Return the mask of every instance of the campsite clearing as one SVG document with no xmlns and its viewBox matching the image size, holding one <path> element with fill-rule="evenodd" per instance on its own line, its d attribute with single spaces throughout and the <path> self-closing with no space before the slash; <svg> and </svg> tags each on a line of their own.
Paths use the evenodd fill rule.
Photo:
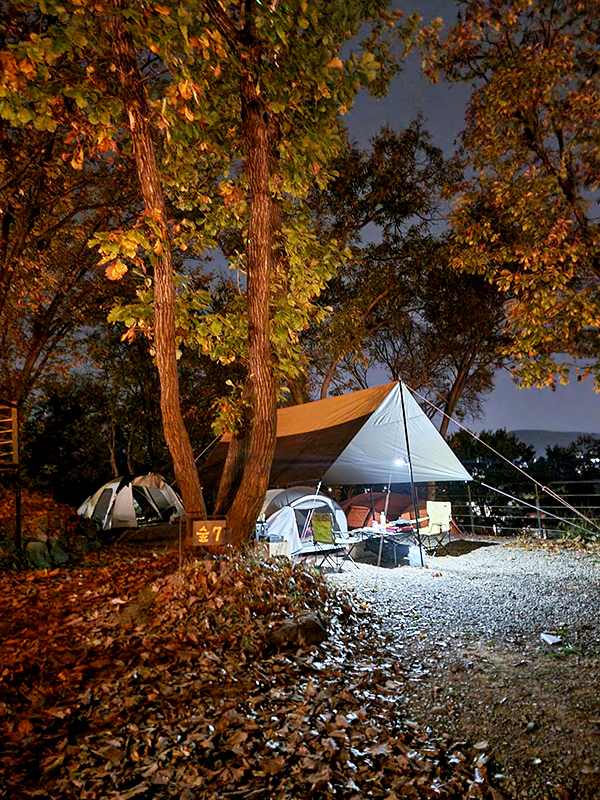
<svg viewBox="0 0 600 800">
<path fill-rule="evenodd" d="M 600 553 L 573 552 L 539 544 L 523 546 L 512 543 L 478 547 L 460 556 L 429 559 L 428 569 L 397 568 L 385 570 L 367 565 L 331 577 L 336 583 L 354 591 L 358 602 L 376 614 L 389 638 L 390 656 L 399 657 L 403 667 L 404 702 L 407 715 L 421 725 L 451 734 L 455 742 L 466 741 L 477 747 L 494 786 L 507 798 L 528 798 L 600 798 Z M 551 633 L 561 641 L 549 646 L 540 634 Z"/>
</svg>

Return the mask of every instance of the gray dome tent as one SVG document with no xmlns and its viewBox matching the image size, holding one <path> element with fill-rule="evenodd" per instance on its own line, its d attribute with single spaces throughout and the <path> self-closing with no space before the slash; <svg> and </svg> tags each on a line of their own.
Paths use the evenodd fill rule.
<svg viewBox="0 0 600 800">
<path fill-rule="evenodd" d="M 314 488 L 305 486 L 298 486 L 285 489 L 274 489 L 267 492 L 261 511 L 266 520 L 281 508 L 290 507 L 294 510 L 299 530 L 303 529 L 307 516 L 311 513 L 331 513 L 333 520 L 334 531 L 347 532 L 348 528 L 346 517 L 339 503 L 327 495 L 322 493 L 316 494 Z"/>
<path fill-rule="evenodd" d="M 76 510 L 79 515 L 93 520 L 101 530 L 107 530 L 117 528 L 135 528 L 143 526 L 168 522 L 173 518 L 184 519 L 185 513 L 183 505 L 179 497 L 160 475 L 152 473 L 131 479 L 119 477 L 102 486 Z"/>
</svg>

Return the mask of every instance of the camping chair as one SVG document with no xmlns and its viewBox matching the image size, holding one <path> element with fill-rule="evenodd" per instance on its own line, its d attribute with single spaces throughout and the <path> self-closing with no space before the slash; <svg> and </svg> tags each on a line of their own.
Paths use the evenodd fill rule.
<svg viewBox="0 0 600 800">
<path fill-rule="evenodd" d="M 331 514 L 314 513 L 311 520 L 313 544 L 314 544 L 314 554 L 319 560 L 314 563 L 318 568 L 322 568 L 325 564 L 329 563 L 334 570 L 341 572 L 344 563 L 347 560 L 356 565 L 356 563 L 350 554 L 348 546 L 340 541 L 335 539 L 333 528 L 333 519 Z M 341 557 L 341 563 L 337 563 L 336 559 Z"/>
<path fill-rule="evenodd" d="M 432 555 L 437 555 L 440 550 L 449 555 L 448 545 L 450 544 L 451 502 L 427 501 L 426 506 L 428 518 L 428 523 L 426 527 L 419 530 L 419 534 L 426 551 Z"/>
</svg>

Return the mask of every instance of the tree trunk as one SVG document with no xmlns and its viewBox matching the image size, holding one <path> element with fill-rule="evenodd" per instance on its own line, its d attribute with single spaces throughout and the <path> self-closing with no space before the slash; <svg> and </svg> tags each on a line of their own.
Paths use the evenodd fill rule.
<svg viewBox="0 0 600 800">
<path fill-rule="evenodd" d="M 463 393 L 469 377 L 469 372 L 472 365 L 472 360 L 470 357 L 468 362 L 462 362 L 459 368 L 450 392 L 447 398 L 444 408 L 444 415 L 439 430 L 440 435 L 446 438 L 446 436 L 450 420 Z"/>
<path fill-rule="evenodd" d="M 245 466 L 248 458 L 251 428 L 251 420 L 248 407 L 251 397 L 251 382 L 247 379 L 242 392 L 241 401 L 243 408 L 243 417 L 241 421 L 239 431 L 233 436 L 229 446 L 219 486 L 214 509 L 215 516 L 223 516 L 229 511 L 242 480 Z"/>
<path fill-rule="evenodd" d="M 156 224 L 160 233 L 154 245 L 157 256 L 153 274 L 154 297 L 154 343 L 161 390 L 161 410 L 165 439 L 171 455 L 177 482 L 187 514 L 206 516 L 206 510 L 192 448 L 181 411 L 176 353 L 175 306 L 175 291 L 166 206 L 159 176 L 149 120 L 150 112 L 133 42 L 124 26 L 122 16 L 116 15 L 113 22 L 114 53 L 122 89 L 124 107 L 127 113 L 137 172 L 146 213 Z M 120 1 L 116 0 L 115 7 L 120 8 Z"/>
<path fill-rule="evenodd" d="M 248 229 L 247 262 L 248 348 L 249 369 L 248 386 L 252 418 L 247 457 L 241 481 L 234 500 L 229 510 L 229 521 L 236 544 L 243 545 L 249 542 L 268 486 L 271 465 L 276 445 L 276 392 L 270 340 L 270 282 L 273 257 L 272 203 L 276 202 L 270 192 L 270 184 L 273 144 L 266 113 L 251 75 L 245 71 L 240 76 L 243 135 L 246 153 L 245 165 L 248 178 L 250 207 Z"/>
<path fill-rule="evenodd" d="M 290 400 L 289 405 L 299 405 L 309 402 L 310 396 L 308 380 L 308 376 L 304 372 L 295 378 L 289 378 L 287 383 L 290 394 Z"/>
<path fill-rule="evenodd" d="M 109 424 L 109 431 L 108 444 L 110 456 L 110 462 L 112 473 L 112 477 L 114 478 L 118 477 L 119 473 L 116 458 L 116 428 L 114 423 L 112 420 Z"/>
<path fill-rule="evenodd" d="M 343 356 L 339 355 L 340 356 L 335 357 L 328 369 L 325 377 L 322 384 L 320 392 L 320 399 L 326 399 L 329 388 L 337 367 Z"/>
</svg>

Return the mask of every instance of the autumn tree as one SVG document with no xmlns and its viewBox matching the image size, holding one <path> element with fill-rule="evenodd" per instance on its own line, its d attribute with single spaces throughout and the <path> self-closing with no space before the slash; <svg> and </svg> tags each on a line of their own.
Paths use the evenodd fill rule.
<svg viewBox="0 0 600 800">
<path fill-rule="evenodd" d="M 142 220 L 135 225 L 139 210 L 133 208 L 129 225 L 134 227 L 132 240 L 123 235 L 110 216 L 111 225 L 96 226 L 94 236 L 107 236 L 103 241 L 121 242 L 130 252 L 141 244 L 154 281 L 155 299 L 154 339 L 156 359 L 161 385 L 161 407 L 166 438 L 173 457 L 178 484 L 187 509 L 192 513 L 204 513 L 204 505 L 193 454 L 179 404 L 174 318 L 174 286 L 170 234 L 150 122 L 151 114 L 144 80 L 132 34 L 122 20 L 133 11 L 111 3 L 85 14 L 79 5 L 46 5 L 43 9 L 26 3 L 13 3 L 15 23 L 6 28 L 3 43 L 3 98 L 0 114 L 15 127 L 25 126 L 27 131 L 46 131 L 54 136 L 57 158 L 64 158 L 73 170 L 80 170 L 97 160 L 115 176 L 115 163 L 122 168 L 129 165 L 130 144 L 142 201 Z M 108 277 L 120 277 L 125 271 L 121 261 L 109 255 L 104 261 Z M 146 264 L 134 253 L 138 263 L 145 268 Z M 133 20 L 139 23 L 139 14 L 133 13 Z M 74 152 L 71 158 L 65 158 L 70 149 Z M 145 237 L 139 228 L 148 228 Z"/>
<path fill-rule="evenodd" d="M 322 228 L 350 247 L 351 256 L 330 284 L 322 302 L 332 308 L 325 325 L 320 327 L 314 338 L 313 351 L 321 378 L 321 396 L 325 397 L 341 364 L 347 370 L 353 360 L 358 364 L 364 357 L 367 342 L 393 321 L 399 325 L 407 323 L 411 314 L 417 310 L 416 288 L 437 256 L 439 246 L 431 226 L 441 220 L 440 186 L 454 171 L 453 162 L 446 163 L 440 150 L 433 145 L 428 134 L 419 119 L 399 134 L 386 127 L 371 141 L 368 151 L 350 144 L 333 164 L 337 176 L 325 190 L 314 194 L 312 206 Z"/>
<path fill-rule="evenodd" d="M 317 243 L 307 226 L 300 203 L 311 181 L 327 182 L 327 163 L 343 141 L 336 123 L 363 85 L 382 92 L 392 63 L 389 37 L 397 37 L 396 14 L 385 14 L 385 2 L 294 3 L 292 7 L 252 2 L 222 4 L 210 2 L 149 8 L 115 3 L 96 6 L 90 15 L 77 4 L 55 5 L 40 15 L 42 33 L 19 38 L 3 54 L 12 71 L 3 115 L 20 124 L 55 126 L 51 96 L 39 82 L 53 77 L 53 94 L 70 93 L 86 126 L 79 124 L 76 137 L 84 157 L 101 142 L 107 151 L 122 152 L 132 145 L 144 212 L 130 228 L 96 236 L 111 277 L 117 277 L 133 266 L 153 277 L 152 285 L 140 290 L 137 320 L 123 307 L 123 320 L 131 331 L 142 327 L 153 336 L 158 362 L 164 354 L 169 397 L 176 400 L 174 362 L 178 345 L 187 333 L 218 360 L 246 359 L 248 378 L 243 392 L 246 423 L 238 451 L 232 446 L 233 478 L 224 494 L 238 541 L 247 540 L 264 494 L 275 440 L 276 362 L 283 363 L 276 350 L 294 353 L 296 331 L 305 324 L 307 307 L 333 269 L 334 242 L 326 259 L 313 256 L 302 265 L 307 241 Z M 245 273 L 245 292 L 236 306 L 237 315 L 220 319 L 203 314 L 202 305 L 184 286 L 179 299 L 189 299 L 193 313 L 178 312 L 172 265 L 172 248 L 194 245 L 200 253 L 233 218 L 245 234 L 238 264 Z M 343 61 L 338 52 L 365 24 L 368 29 L 363 47 Z M 188 510 L 197 508 L 194 489 L 187 491 L 179 473 L 178 479 Z M 186 443 L 184 431 L 171 439 L 175 450 Z M 150 302 L 154 313 L 150 325 L 142 307 Z M 181 219 L 168 215 L 166 195 Z M 184 458 L 174 453 L 176 473 Z M 172 322 L 176 318 L 182 322 L 181 332 Z"/>
<path fill-rule="evenodd" d="M 443 186 L 460 175 L 457 162 L 445 159 L 418 120 L 399 134 L 384 128 L 366 152 L 352 146 L 335 164 L 339 175 L 324 192 L 315 195 L 314 206 L 322 225 L 351 246 L 352 256 L 330 283 L 322 301 L 332 308 L 325 325 L 313 327 L 313 335 L 306 338 L 321 378 L 321 397 L 325 396 L 333 384 L 337 392 L 349 382 L 363 386 L 368 384 L 368 371 L 374 367 L 385 370 L 392 380 L 402 379 L 445 412 L 440 421 L 442 434 L 446 432 L 449 416 L 477 412 L 479 398 L 491 389 L 493 372 L 502 362 L 501 348 L 502 296 L 482 279 L 459 274 L 448 265 L 449 242 L 442 225 L 446 208 L 442 198 Z M 427 412 L 433 416 L 436 412 L 428 405 Z"/>
<path fill-rule="evenodd" d="M 313 309 L 313 298 L 319 293 L 341 255 L 336 240 L 320 244 L 303 205 L 310 184 L 324 185 L 329 177 L 328 163 L 344 142 L 337 120 L 350 106 L 361 86 L 369 85 L 380 92 L 394 67 L 385 33 L 396 36 L 396 14 L 385 14 L 385 3 L 299 3 L 293 7 L 271 4 L 268 9 L 254 2 L 223 4 L 207 2 L 208 30 L 190 29 L 208 51 L 224 47 L 227 54 L 217 63 L 195 60 L 189 72 L 197 86 L 208 80 L 212 93 L 204 95 L 198 111 L 203 119 L 219 116 L 219 127 L 200 129 L 203 149 L 222 149 L 223 132 L 240 168 L 233 164 L 225 181 L 218 183 L 218 192 L 236 219 L 229 221 L 242 232 L 242 244 L 234 263 L 245 274 L 246 292 L 239 307 L 246 315 L 209 322 L 209 334 L 217 321 L 218 348 L 222 351 L 224 341 L 231 341 L 231 357 L 245 361 L 248 377 L 241 393 L 242 405 L 217 501 L 217 512 L 226 510 L 241 542 L 248 538 L 268 484 L 269 470 L 275 443 L 277 389 L 286 376 L 297 372 L 297 331 L 305 327 Z M 337 54 L 345 41 L 353 37 L 364 23 L 370 27 L 360 53 L 352 52 L 345 62 Z M 221 101 L 225 96 L 233 99 L 229 105 Z M 209 103 L 221 98 L 218 108 Z"/>
<path fill-rule="evenodd" d="M 437 262 L 430 267 L 415 291 L 416 311 L 398 325 L 395 319 L 369 343 L 368 351 L 372 359 L 383 365 L 394 380 L 403 379 L 425 399 L 424 409 L 432 419 L 441 411 L 436 420 L 440 434 L 446 436 L 451 418 L 462 420 L 468 416 L 477 417 L 481 412 L 481 399 L 493 389 L 493 374 L 506 363 L 504 324 L 504 299 L 497 289 L 479 276 L 458 273 L 448 266 L 448 242 L 442 242 L 437 254 Z"/>
<path fill-rule="evenodd" d="M 127 214 L 127 208 L 132 199 L 124 168 L 113 167 L 98 159 L 74 169 L 70 162 L 78 157 L 75 148 L 60 145 L 70 130 L 40 131 L 11 126 L 4 120 L 0 120 L 0 350 L 0 394 L 23 404 L 44 375 L 51 371 L 69 369 L 81 340 L 75 337 L 83 328 L 106 316 L 114 296 L 114 289 L 106 285 L 98 254 L 88 246 L 98 230 L 108 229 Z"/>
<path fill-rule="evenodd" d="M 452 220 L 458 250 L 454 261 L 461 268 L 484 275 L 510 296 L 508 323 L 513 342 L 510 348 L 522 386 L 545 385 L 567 380 L 569 366 L 555 357 L 560 353 L 589 358 L 589 363 L 598 378 L 600 243 L 598 201 L 600 86 L 597 68 L 598 4 L 587 0 L 488 0 L 462 3 L 459 22 L 439 37 L 434 27 L 423 32 L 429 75 L 473 86 L 462 137 L 463 153 L 469 165 L 465 178 L 452 188 L 459 193 Z"/>
</svg>

